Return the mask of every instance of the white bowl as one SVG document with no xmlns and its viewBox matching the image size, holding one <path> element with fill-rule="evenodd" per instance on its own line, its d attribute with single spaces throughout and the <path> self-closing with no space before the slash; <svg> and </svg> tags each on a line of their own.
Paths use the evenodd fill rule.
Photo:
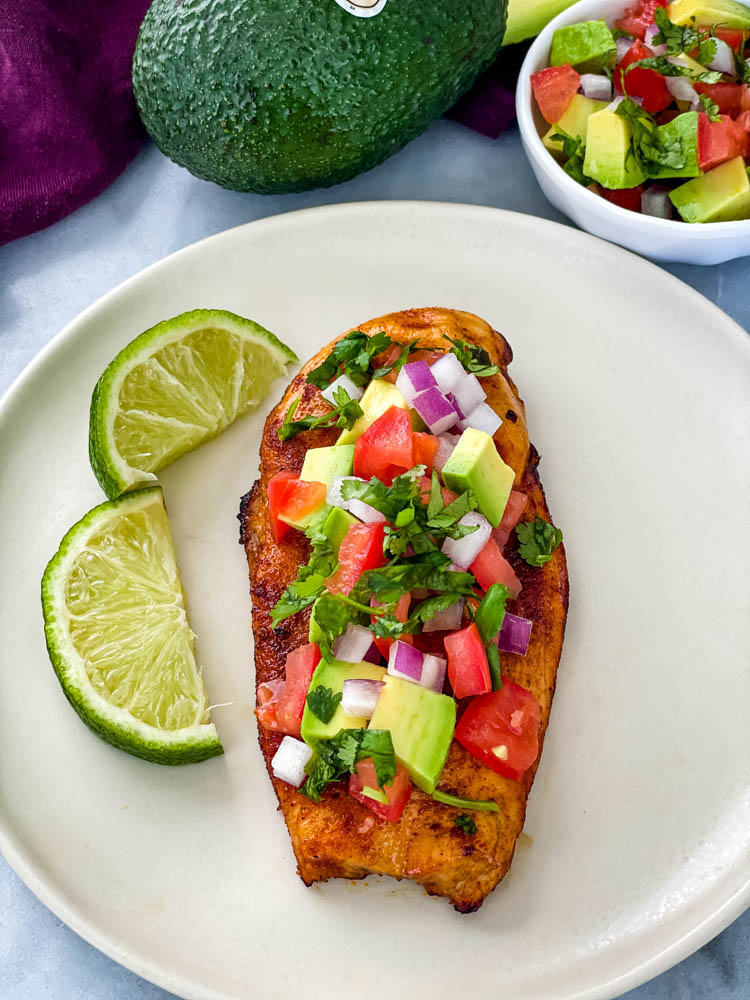
<svg viewBox="0 0 750 1000">
<path fill-rule="evenodd" d="M 603 18 L 610 26 L 627 5 L 626 0 L 580 0 L 551 21 L 532 44 L 521 68 L 516 95 L 516 108 L 522 144 L 541 189 L 551 203 L 584 230 L 657 261 L 697 264 L 714 264 L 750 254 L 750 220 L 717 223 L 691 224 L 646 216 L 620 208 L 574 181 L 543 145 L 541 137 L 549 127 L 540 114 L 532 95 L 530 76 L 548 66 L 552 36 L 558 28 L 584 21 Z"/>
</svg>

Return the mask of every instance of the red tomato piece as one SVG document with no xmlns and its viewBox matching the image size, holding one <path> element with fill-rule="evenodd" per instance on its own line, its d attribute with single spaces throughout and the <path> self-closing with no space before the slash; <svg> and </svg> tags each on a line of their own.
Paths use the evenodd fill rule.
<svg viewBox="0 0 750 1000">
<path fill-rule="evenodd" d="M 492 536 L 495 540 L 500 548 L 504 547 L 512 531 L 519 520 L 526 506 L 527 500 L 527 496 L 519 491 L 512 490 L 500 523 L 497 528 L 493 529 Z"/>
<path fill-rule="evenodd" d="M 350 776 L 349 791 L 352 796 L 375 813 L 379 818 L 393 823 L 399 820 L 411 795 L 412 785 L 406 769 L 398 762 L 396 774 L 392 783 L 381 788 L 388 800 L 387 804 L 379 802 L 362 793 L 365 787 L 378 791 L 379 787 L 376 772 L 372 758 L 366 758 L 357 764 L 356 771 Z"/>
<path fill-rule="evenodd" d="M 531 82 L 533 92 L 542 115 L 549 124 L 557 123 L 569 106 L 580 85 L 580 74 L 568 64 L 563 65 L 546 68 L 532 75 Z"/>
<path fill-rule="evenodd" d="M 495 539 L 491 537 L 475 562 L 471 565 L 470 570 L 483 590 L 488 590 L 492 583 L 502 583 L 509 589 L 509 598 L 515 600 L 519 596 L 522 586 L 511 566 L 502 554 Z"/>
<path fill-rule="evenodd" d="M 279 731 L 299 738 L 301 722 L 306 698 L 314 671 L 321 659 L 320 649 L 317 644 L 307 644 L 290 652 L 286 659 L 286 677 L 284 690 L 279 699 L 276 708 L 276 714 Z"/>
<path fill-rule="evenodd" d="M 297 479 L 295 472 L 283 471 L 273 476 L 269 481 L 267 488 L 272 535 L 277 545 L 290 529 L 289 525 L 279 520 L 278 514 L 283 497 L 287 487 L 287 481 Z"/>
<path fill-rule="evenodd" d="M 723 115 L 737 116 L 741 113 L 744 92 L 748 87 L 735 83 L 721 82 L 714 84 L 696 82 L 692 85 L 699 94 L 705 94 L 712 102 L 718 106 L 719 113 Z"/>
<path fill-rule="evenodd" d="M 411 594 L 405 594 L 398 601 L 394 609 L 393 613 L 397 620 L 401 622 L 407 622 L 411 600 Z M 379 637 L 373 636 L 373 640 L 380 653 L 383 658 L 388 659 L 389 651 L 395 640 L 388 637 Z M 406 634 L 401 637 L 401 641 L 406 642 L 411 645 L 413 644 L 413 636 Z M 371 616 L 372 623 L 376 622 L 376 616 Z M 378 602 L 374 602 L 376 606 Z"/>
<path fill-rule="evenodd" d="M 673 99 L 667 88 L 664 77 L 655 70 L 636 68 L 627 73 L 623 73 L 631 64 L 653 56 L 653 51 L 640 40 L 636 40 L 615 69 L 614 78 L 618 92 L 625 93 L 629 96 L 642 98 L 644 110 L 654 113 L 664 110 L 670 105 Z"/>
<path fill-rule="evenodd" d="M 394 405 L 379 417 L 358 439 L 355 445 L 353 474 L 367 480 L 374 476 L 390 487 L 394 477 L 394 469 L 404 472 L 412 468 L 414 464 L 414 447 L 413 434 L 407 410 Z"/>
<path fill-rule="evenodd" d="M 417 432 L 413 432 L 414 460 L 415 465 L 426 465 L 426 475 L 430 477 L 433 467 L 434 461 L 438 446 L 438 438 L 434 435 L 427 433 Z"/>
<path fill-rule="evenodd" d="M 707 171 L 730 159 L 740 156 L 750 156 L 750 134 L 743 128 L 742 123 L 722 114 L 720 121 L 711 122 L 706 114 L 700 114 L 698 120 L 698 157 L 700 169 Z"/>
<path fill-rule="evenodd" d="M 362 523 L 353 525 L 349 528 L 340 545 L 338 556 L 338 567 L 334 574 L 324 582 L 327 590 L 332 593 L 340 593 L 348 595 L 364 571 L 384 565 L 386 560 L 383 551 L 384 527 L 382 523 Z"/>
<path fill-rule="evenodd" d="M 300 523 L 304 518 L 318 510 L 325 504 L 327 491 L 325 484 L 317 482 L 290 478 L 279 489 L 281 496 L 277 502 L 276 515 L 283 522 Z"/>
<path fill-rule="evenodd" d="M 602 197 L 614 204 L 620 207 L 632 211 L 641 212 L 641 196 L 643 192 L 643 184 L 637 187 L 629 189 L 610 190 L 602 187 L 599 192 Z"/>
<path fill-rule="evenodd" d="M 738 29 L 717 28 L 713 29 L 714 35 L 725 42 L 735 51 L 739 53 L 742 49 L 747 39 L 748 32 Z M 711 28 L 707 26 L 703 26 L 700 30 L 706 34 L 710 34 Z"/>
<path fill-rule="evenodd" d="M 530 692 L 503 675 L 502 689 L 472 699 L 456 727 L 455 739 L 483 764 L 507 778 L 519 780 L 538 757 L 539 741 L 540 707 Z"/>
<path fill-rule="evenodd" d="M 255 714 L 260 724 L 267 729 L 277 731 L 279 727 L 277 716 L 277 707 L 286 683 L 280 679 L 262 684 L 258 687 L 256 696 L 257 702 Z"/>
<path fill-rule="evenodd" d="M 614 21 L 616 28 L 643 40 L 647 29 L 654 21 L 655 10 L 659 7 L 667 8 L 668 0 L 641 0 L 632 8 L 626 8 L 623 17 Z"/>
<path fill-rule="evenodd" d="M 445 649 L 448 656 L 448 675 L 455 697 L 459 699 L 491 691 L 491 682 L 487 657 L 476 624 L 472 622 L 469 626 L 446 636 L 444 640 Z"/>
</svg>

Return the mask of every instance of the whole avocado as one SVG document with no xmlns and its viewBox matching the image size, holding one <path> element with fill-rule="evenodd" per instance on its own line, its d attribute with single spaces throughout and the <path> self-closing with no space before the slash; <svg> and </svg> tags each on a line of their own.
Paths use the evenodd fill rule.
<svg viewBox="0 0 750 1000">
<path fill-rule="evenodd" d="M 382 12 L 370 18 L 353 16 L 332 0 L 154 0 L 141 26 L 133 63 L 133 88 L 144 124 L 162 152 L 197 176 L 236 190 L 278 194 L 340 183 L 378 164 L 414 138 L 455 102 L 494 58 L 504 35 L 507 0 L 389 0 Z"/>
</svg>

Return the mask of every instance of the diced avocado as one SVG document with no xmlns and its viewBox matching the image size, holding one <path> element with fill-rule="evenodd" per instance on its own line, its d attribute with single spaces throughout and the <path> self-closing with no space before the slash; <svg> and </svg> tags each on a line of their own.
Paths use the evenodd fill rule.
<svg viewBox="0 0 750 1000">
<path fill-rule="evenodd" d="M 514 471 L 500 458 L 491 435 L 473 428 L 466 428 L 445 465 L 442 474 L 445 485 L 460 494 L 471 488 L 474 492 L 480 511 L 495 527 L 499 525 L 506 507 L 515 478 Z"/>
<path fill-rule="evenodd" d="M 407 403 L 402 394 L 394 384 L 381 379 L 372 380 L 359 401 L 364 415 L 358 419 L 351 429 L 342 432 L 335 446 L 340 446 L 354 443 L 368 427 L 392 406 L 396 406 L 407 409 Z"/>
<path fill-rule="evenodd" d="M 456 722 L 456 703 L 452 697 L 440 694 L 414 683 L 386 675 L 385 686 L 381 691 L 368 728 L 390 731 L 396 755 L 418 787 L 430 795 L 435 789 L 447 758 Z"/>
<path fill-rule="evenodd" d="M 656 172 L 649 170 L 649 176 L 656 179 L 678 177 L 698 177 L 702 173 L 698 160 L 698 114 L 694 110 L 679 115 L 671 121 L 656 128 L 656 141 L 663 148 L 670 148 L 679 144 L 684 164 L 682 168 L 659 166 Z"/>
<path fill-rule="evenodd" d="M 607 102 L 594 100 L 576 93 L 558 123 L 550 127 L 543 139 L 544 146 L 554 153 L 562 153 L 563 145 L 561 140 L 551 138 L 556 134 L 563 134 L 574 139 L 582 139 L 585 145 L 589 118 L 594 113 L 601 110 L 607 106 Z"/>
<path fill-rule="evenodd" d="M 331 508 L 321 526 L 321 530 L 325 536 L 329 539 L 333 552 L 337 554 L 342 541 L 351 526 L 360 522 L 347 511 L 337 507 Z"/>
<path fill-rule="evenodd" d="M 700 2 L 700 0 L 674 0 L 668 7 L 668 16 L 674 24 L 685 25 L 693 21 L 700 26 L 718 26 L 731 29 L 750 29 L 750 10 L 741 4 L 727 0 L 711 0 L 711 2 Z"/>
<path fill-rule="evenodd" d="M 614 110 L 606 108 L 589 116 L 583 173 L 608 189 L 626 189 L 636 187 L 642 183 L 645 178 L 633 152 L 632 141 L 632 126 L 628 120 L 616 114 Z"/>
<path fill-rule="evenodd" d="M 706 68 L 684 52 L 683 52 L 673 58 L 678 61 L 687 68 L 696 74 L 702 74 L 706 72 Z"/>
<path fill-rule="evenodd" d="M 743 157 L 739 156 L 720 165 L 702 175 L 679 186 L 670 193 L 670 199 L 684 221 L 692 223 L 702 223 L 732 221 L 750 219 L 750 181 Z"/>
<path fill-rule="evenodd" d="M 330 487 L 334 480 L 339 477 L 351 475 L 353 465 L 354 445 L 337 446 L 310 449 L 306 452 L 299 478 L 303 480 L 321 482 Z"/>
<path fill-rule="evenodd" d="M 343 692 L 344 681 L 350 679 L 384 680 L 385 668 L 366 662 L 355 664 L 332 661 L 321 660 L 313 675 L 310 686 L 310 691 L 319 686 L 328 687 L 334 694 Z M 339 704 L 330 722 L 324 723 L 314 715 L 306 703 L 301 724 L 301 735 L 303 740 L 311 746 L 322 740 L 330 739 L 342 729 L 366 728 L 367 719 L 348 715 Z"/>
<path fill-rule="evenodd" d="M 610 62 L 617 47 L 612 33 L 603 20 L 592 20 L 564 27 L 556 30 L 553 36 L 550 57 L 550 66 L 568 64 L 584 72 L 594 72 Z"/>
</svg>

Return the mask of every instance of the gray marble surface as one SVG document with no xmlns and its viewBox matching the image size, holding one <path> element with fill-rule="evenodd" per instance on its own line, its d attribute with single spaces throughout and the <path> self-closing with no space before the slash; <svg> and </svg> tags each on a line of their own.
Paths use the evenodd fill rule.
<svg viewBox="0 0 750 1000">
<path fill-rule="evenodd" d="M 232 193 L 196 179 L 164 159 L 150 144 L 117 182 L 95 201 L 50 229 L 0 248 L 0 393 L 4 392 L 33 356 L 69 321 L 103 293 L 156 260 L 196 240 L 250 220 L 315 205 L 364 200 L 417 199 L 484 204 L 565 221 L 544 199 L 528 169 L 515 129 L 494 142 L 450 122 L 441 121 L 394 158 L 360 178 L 333 189 L 296 195 L 265 197 Z M 84 942 L 49 912 L 0 858 L 0 999 L 5 1000 L 89 1000 L 167 1000 L 171 995 L 128 972 Z M 714 940 L 679 965 L 627 995 L 628 1000 L 744 1000 L 750 996 L 750 910 Z M 693 286 L 750 331 L 750 257 L 714 267 L 676 265 L 667 269 Z"/>
</svg>

